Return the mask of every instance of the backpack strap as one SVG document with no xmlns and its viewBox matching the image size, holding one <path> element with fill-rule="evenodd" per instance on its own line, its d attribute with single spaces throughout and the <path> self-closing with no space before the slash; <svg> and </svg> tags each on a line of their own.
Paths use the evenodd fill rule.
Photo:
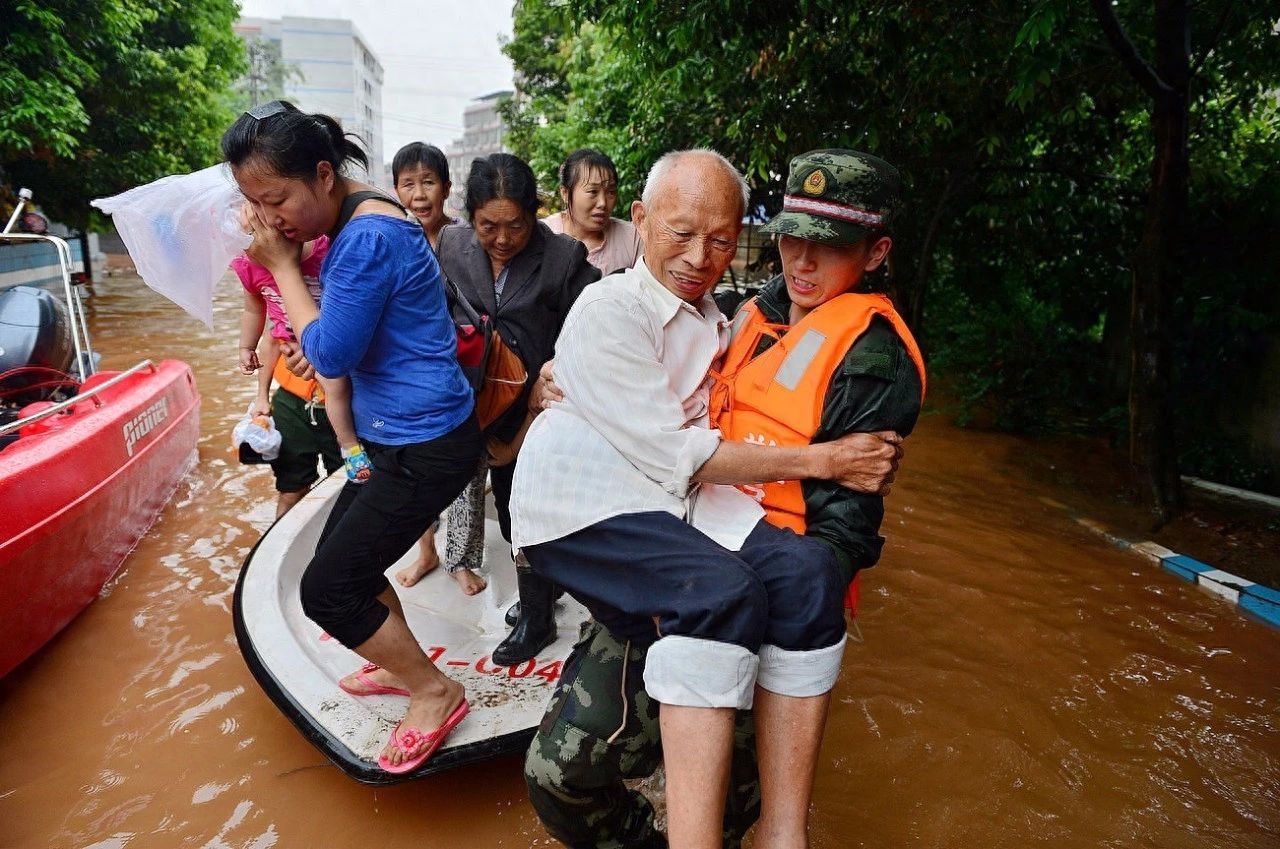
<svg viewBox="0 0 1280 849">
<path fill-rule="evenodd" d="M 337 222 L 328 234 L 331 240 L 335 240 L 340 232 L 350 220 L 359 204 L 370 199 L 375 199 L 397 207 L 404 215 L 409 216 L 408 211 L 395 199 L 381 192 L 368 190 L 361 190 L 348 194 L 342 201 Z"/>
<path fill-rule="evenodd" d="M 385 202 L 396 207 L 406 216 L 410 215 L 407 209 L 395 199 L 381 192 L 368 190 L 361 190 L 352 193 L 345 197 L 341 205 L 338 220 L 328 235 L 332 241 L 350 220 L 359 204 L 370 198 Z M 446 296 L 449 302 L 456 321 L 469 324 L 479 328 L 482 324 L 480 315 L 470 304 L 454 282 L 442 271 L 441 275 L 445 283 Z"/>
</svg>

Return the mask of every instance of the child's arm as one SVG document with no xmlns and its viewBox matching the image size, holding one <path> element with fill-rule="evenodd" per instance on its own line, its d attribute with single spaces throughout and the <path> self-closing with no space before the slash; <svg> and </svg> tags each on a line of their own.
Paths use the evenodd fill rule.
<svg viewBox="0 0 1280 849">
<path fill-rule="evenodd" d="M 240 325 L 238 358 L 240 370 L 244 374 L 249 375 L 262 368 L 262 363 L 257 354 L 257 346 L 263 334 L 266 316 L 265 302 L 261 296 L 246 291 Z"/>
<path fill-rule="evenodd" d="M 253 415 L 270 415 L 271 411 L 270 400 L 270 389 L 273 377 L 274 366 L 279 353 L 278 342 L 270 333 L 262 335 L 259 342 L 257 355 L 260 361 L 267 365 L 258 370 L 258 389 L 254 404 Z"/>
</svg>

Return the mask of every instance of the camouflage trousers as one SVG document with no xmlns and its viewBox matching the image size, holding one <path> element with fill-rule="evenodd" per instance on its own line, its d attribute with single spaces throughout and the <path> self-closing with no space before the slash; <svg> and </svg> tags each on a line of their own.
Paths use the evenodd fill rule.
<svg viewBox="0 0 1280 849">
<path fill-rule="evenodd" d="M 643 794 L 624 785 L 624 781 L 649 777 L 662 761 L 657 704 L 644 692 L 643 675 L 647 647 L 627 646 L 595 621 L 585 622 L 526 757 L 525 774 L 531 802 L 549 833 L 572 849 L 666 849 L 666 838 L 654 825 L 654 808 Z M 751 712 L 740 711 L 735 726 L 729 797 L 726 802 L 724 844 L 735 849 L 760 813 L 760 791 Z"/>
</svg>

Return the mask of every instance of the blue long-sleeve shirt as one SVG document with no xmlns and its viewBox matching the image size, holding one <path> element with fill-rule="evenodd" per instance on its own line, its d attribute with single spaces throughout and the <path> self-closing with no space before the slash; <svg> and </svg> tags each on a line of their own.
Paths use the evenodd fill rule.
<svg viewBox="0 0 1280 849">
<path fill-rule="evenodd" d="M 456 361 L 456 332 L 448 311 L 440 269 L 419 225 L 385 215 L 365 215 L 352 218 L 333 242 L 321 269 L 322 294 L 320 316 L 301 332 L 302 350 L 315 369 L 324 377 L 350 376 L 352 384 L 352 410 L 356 433 L 361 439 L 388 445 L 403 445 L 427 441 L 449 433 L 470 415 L 474 405 L 473 393 Z"/>
</svg>

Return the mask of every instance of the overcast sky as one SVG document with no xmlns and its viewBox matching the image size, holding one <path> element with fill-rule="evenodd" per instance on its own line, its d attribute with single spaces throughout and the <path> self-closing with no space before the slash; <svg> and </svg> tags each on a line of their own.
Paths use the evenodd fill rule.
<svg viewBox="0 0 1280 849">
<path fill-rule="evenodd" d="M 384 67 L 383 106 L 384 151 L 388 159 L 401 145 L 419 139 L 445 148 L 462 135 L 462 112 L 469 101 L 497 90 L 513 88 L 511 62 L 500 52 L 499 37 L 511 35 L 512 0 L 241 0 L 242 16 L 276 18 L 287 16 L 351 19 Z"/>
</svg>

